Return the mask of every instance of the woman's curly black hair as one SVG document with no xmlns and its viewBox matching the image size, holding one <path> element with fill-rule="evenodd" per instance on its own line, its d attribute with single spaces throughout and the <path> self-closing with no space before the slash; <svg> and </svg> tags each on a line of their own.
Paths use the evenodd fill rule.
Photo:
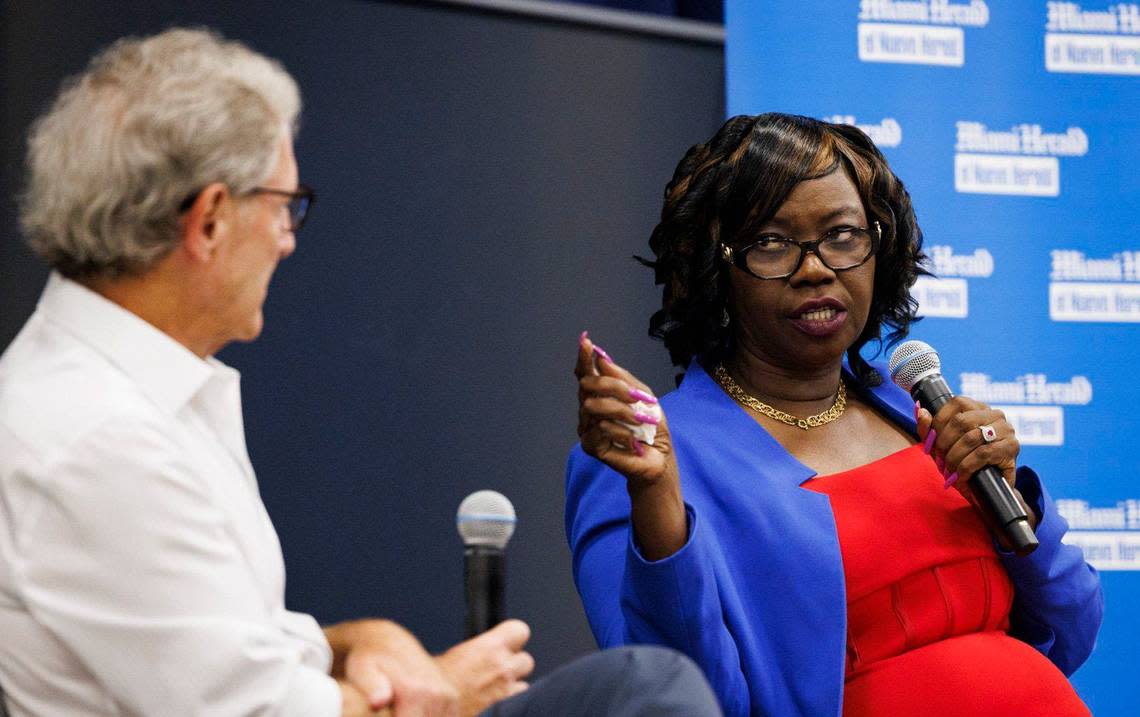
<svg viewBox="0 0 1140 717">
<path fill-rule="evenodd" d="M 654 269 L 656 283 L 664 286 L 662 308 L 651 316 L 650 335 L 663 340 L 674 364 L 684 367 L 695 357 L 710 365 L 727 356 L 732 348 L 732 328 L 723 324 L 729 293 L 729 265 L 721 259 L 717 244 L 744 245 L 773 216 L 799 182 L 823 176 L 842 166 L 857 188 L 870 221 L 880 221 L 883 237 L 877 252 L 872 300 L 866 327 L 847 352 L 849 365 L 859 381 L 868 386 L 878 385 L 882 379 L 859 353 L 871 339 L 890 345 L 905 337 L 916 316 L 917 303 L 909 291 L 918 276 L 924 274 L 921 231 L 917 224 L 908 192 L 868 136 L 854 126 L 833 124 L 802 116 L 771 113 L 756 116 L 737 116 L 728 120 L 709 142 L 692 146 L 678 165 L 665 191 L 661 220 L 652 233 L 649 243 L 657 261 L 641 261 Z"/>
</svg>

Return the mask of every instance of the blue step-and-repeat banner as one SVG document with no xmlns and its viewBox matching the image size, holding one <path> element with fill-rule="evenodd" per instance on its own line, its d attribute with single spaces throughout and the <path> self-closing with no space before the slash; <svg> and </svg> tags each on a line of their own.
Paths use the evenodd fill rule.
<svg viewBox="0 0 1140 717">
<path fill-rule="evenodd" d="M 1001 407 L 1016 427 L 1023 447 L 1022 462 L 1038 469 L 1073 529 L 1069 538 L 1101 572 L 1108 606 L 1095 653 L 1072 680 L 1097 717 L 1140 715 L 1140 368 L 1140 36 L 1140 3 L 1007 0 L 772 0 L 728 0 L 726 8 L 728 108 L 730 115 L 780 110 L 859 126 L 873 138 L 911 191 L 933 273 L 914 288 L 924 317 L 911 334 L 938 348 L 949 383 L 959 392 Z"/>
</svg>

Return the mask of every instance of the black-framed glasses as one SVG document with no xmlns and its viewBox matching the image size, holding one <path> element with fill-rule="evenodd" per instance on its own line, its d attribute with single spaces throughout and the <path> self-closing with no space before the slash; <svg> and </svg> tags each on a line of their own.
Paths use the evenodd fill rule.
<svg viewBox="0 0 1140 717">
<path fill-rule="evenodd" d="M 800 242 L 775 234 L 763 234 L 756 241 L 737 249 L 721 244 L 721 255 L 724 260 L 758 279 L 780 279 L 789 277 L 796 273 L 808 253 L 813 253 L 831 270 L 837 272 L 855 268 L 865 263 L 874 255 L 881 239 L 881 226 L 876 220 L 870 228 L 850 227 L 841 227 L 831 230 L 815 241 Z"/>
<path fill-rule="evenodd" d="M 263 187 L 256 187 L 248 191 L 245 195 L 266 194 L 287 197 L 289 200 L 287 204 L 290 220 L 290 231 L 295 232 L 299 231 L 305 222 L 309 208 L 315 200 L 315 191 L 307 185 L 299 184 L 297 190 L 293 191 Z"/>
<path fill-rule="evenodd" d="M 287 205 L 290 221 L 289 230 L 294 233 L 300 230 L 306 219 L 309 209 L 316 198 L 314 189 L 301 183 L 295 191 L 264 187 L 256 187 L 246 192 L 241 196 L 248 196 L 258 194 L 268 194 L 287 197 L 288 201 Z M 202 191 L 200 190 L 188 196 L 180 205 L 178 210 L 180 214 L 188 210 Z"/>
</svg>

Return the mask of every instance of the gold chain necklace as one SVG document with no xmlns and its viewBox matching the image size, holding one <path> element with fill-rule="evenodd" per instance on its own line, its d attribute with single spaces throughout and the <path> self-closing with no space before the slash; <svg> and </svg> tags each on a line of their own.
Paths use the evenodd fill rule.
<svg viewBox="0 0 1140 717">
<path fill-rule="evenodd" d="M 800 418 L 780 410 L 760 401 L 746 392 L 728 373 L 723 364 L 718 364 L 714 372 L 714 378 L 737 402 L 777 421 L 806 430 L 810 428 L 822 426 L 836 420 L 844 413 L 846 405 L 846 392 L 843 380 L 840 381 L 835 401 L 830 408 L 820 413 L 804 418 Z"/>
</svg>

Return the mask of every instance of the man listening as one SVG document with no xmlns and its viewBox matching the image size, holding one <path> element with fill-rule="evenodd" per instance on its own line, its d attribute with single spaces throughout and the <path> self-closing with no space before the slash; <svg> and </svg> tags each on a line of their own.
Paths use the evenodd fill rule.
<svg viewBox="0 0 1140 717">
<path fill-rule="evenodd" d="M 36 311 L 0 361 L 0 681 L 13 715 L 366 715 L 381 710 L 404 716 L 498 714 L 716 714 L 715 702 L 695 668 L 674 653 L 653 649 L 600 654 L 566 667 L 526 690 L 534 660 L 523 650 L 530 628 L 511 620 L 438 656 L 429 655 L 409 632 L 388 620 L 363 620 L 325 628 L 284 606 L 284 564 L 275 531 L 263 506 L 245 446 L 238 372 L 212 357 L 225 345 L 258 337 L 270 280 L 278 263 L 290 255 L 315 195 L 300 182 L 292 142 L 301 103 L 296 83 L 278 63 L 206 31 L 174 29 L 146 39 L 124 38 L 94 58 L 86 71 L 69 82 L 29 136 L 29 177 L 20 212 L 29 245 L 54 269 Z"/>
</svg>

